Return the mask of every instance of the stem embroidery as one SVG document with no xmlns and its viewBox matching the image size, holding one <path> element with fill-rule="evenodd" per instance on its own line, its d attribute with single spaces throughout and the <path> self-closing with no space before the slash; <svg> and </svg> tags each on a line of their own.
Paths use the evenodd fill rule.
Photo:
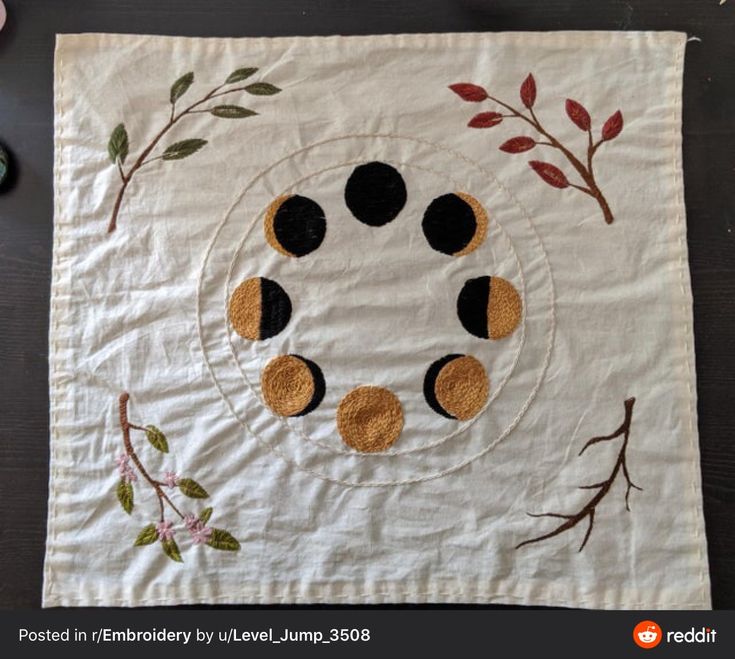
<svg viewBox="0 0 735 659">
<path fill-rule="evenodd" d="M 131 423 L 128 417 L 129 394 L 125 392 L 119 396 L 119 419 L 125 451 L 115 459 L 120 479 L 116 488 L 117 497 L 124 511 L 131 515 L 134 508 L 134 484 L 139 482 L 138 475 L 153 489 L 157 497 L 159 509 L 158 521 L 149 524 L 140 531 L 134 543 L 137 547 L 160 542 L 163 551 L 172 561 L 183 562 L 180 550 L 174 537 L 176 530 L 173 522 L 166 518 L 167 507 L 178 518 L 191 537 L 194 545 L 204 544 L 215 549 L 230 551 L 238 551 L 241 545 L 227 530 L 207 526 L 213 512 L 213 507 L 204 508 L 198 515 L 183 512 L 172 500 L 163 488 L 178 489 L 184 496 L 195 499 L 209 498 L 207 491 L 193 479 L 179 477 L 175 472 L 166 471 L 161 480 L 154 478 L 144 466 L 132 443 L 131 430 L 144 433 L 152 447 L 163 453 L 169 453 L 168 440 L 162 431 L 153 425 L 142 426 Z"/>
<path fill-rule="evenodd" d="M 206 112 L 217 118 L 240 119 L 258 115 L 255 111 L 238 105 L 228 104 L 216 104 L 215 99 L 237 92 L 243 92 L 257 96 L 269 96 L 281 92 L 279 88 L 267 82 L 257 82 L 239 86 L 233 86 L 255 74 L 259 70 L 254 67 L 244 67 L 233 71 L 223 83 L 215 87 L 202 97 L 183 109 L 177 111 L 177 103 L 187 92 L 194 81 L 194 72 L 188 72 L 176 80 L 171 87 L 169 94 L 170 109 L 168 120 L 154 137 L 142 150 L 131 166 L 126 171 L 124 165 L 129 153 L 129 137 L 124 124 L 120 123 L 113 130 L 108 143 L 108 153 L 110 160 L 117 168 L 121 182 L 112 210 L 107 230 L 109 234 L 116 230 L 120 210 L 129 184 L 141 168 L 160 160 L 166 161 L 181 160 L 194 154 L 207 144 L 207 139 L 191 138 L 172 143 L 158 155 L 152 155 L 161 139 L 177 124 L 185 117 Z"/>
<path fill-rule="evenodd" d="M 527 112 L 519 109 L 489 94 L 483 87 L 469 83 L 454 83 L 448 87 L 465 101 L 477 103 L 489 100 L 500 106 L 506 113 L 491 111 L 477 114 L 467 123 L 470 128 L 489 128 L 499 125 L 505 119 L 519 119 L 529 125 L 540 135 L 541 139 L 525 136 L 512 137 L 498 148 L 507 153 L 514 154 L 526 152 L 537 146 L 548 146 L 560 151 L 582 180 L 580 184 L 572 183 L 561 169 L 549 163 L 536 160 L 529 161 L 530 166 L 545 183 L 559 189 L 571 187 L 595 199 L 599 205 L 606 223 L 613 224 L 614 216 L 606 199 L 596 180 L 593 168 L 593 158 L 602 144 L 616 138 L 623 129 L 623 116 L 619 109 L 604 122 L 598 141 L 593 137 L 591 116 L 582 103 L 567 98 L 565 109 L 568 117 L 579 129 L 587 134 L 587 147 L 585 156 L 581 159 L 544 128 L 534 110 L 537 91 L 534 76 L 530 73 L 519 88 L 521 101 Z"/>
<path fill-rule="evenodd" d="M 579 489 L 597 490 L 596 494 L 577 512 L 573 514 L 564 514 L 547 512 L 538 514 L 526 513 L 532 517 L 550 517 L 566 520 L 552 531 L 522 542 L 517 545 L 515 549 L 553 537 L 571 529 L 586 519 L 588 523 L 587 529 L 579 549 L 580 553 L 584 549 L 593 529 L 596 509 L 598 505 L 609 492 L 618 475 L 621 471 L 626 484 L 625 503 L 626 510 L 630 512 L 629 499 L 632 488 L 642 492 L 642 488 L 633 483 L 628 470 L 626 453 L 628 444 L 635 398 L 631 397 L 624 402 L 625 415 L 623 421 L 617 430 L 610 435 L 594 437 L 587 441 L 578 455 L 580 456 L 591 446 L 598 443 L 612 441 L 619 437 L 623 437 L 616 461 L 609 477 L 603 481 L 589 485 L 582 485 Z"/>
</svg>

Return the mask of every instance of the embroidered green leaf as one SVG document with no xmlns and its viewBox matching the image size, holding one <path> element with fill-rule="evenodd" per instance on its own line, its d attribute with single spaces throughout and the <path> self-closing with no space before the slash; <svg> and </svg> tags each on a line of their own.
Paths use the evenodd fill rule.
<svg viewBox="0 0 735 659">
<path fill-rule="evenodd" d="M 112 163 L 118 163 L 116 162 L 124 163 L 129 151 L 129 144 L 128 135 L 126 130 L 124 124 L 120 123 L 113 130 L 108 143 L 108 154 Z"/>
<path fill-rule="evenodd" d="M 207 507 L 201 512 L 199 516 L 199 520 L 204 524 L 206 525 L 206 524 L 209 520 L 210 519 L 213 512 L 213 508 L 211 507 Z"/>
<path fill-rule="evenodd" d="M 214 528 L 213 529 L 207 544 L 216 549 L 226 551 L 238 551 L 241 547 L 239 542 L 227 531 L 222 529 Z"/>
<path fill-rule="evenodd" d="M 263 82 L 257 82 L 249 85 L 245 87 L 245 91 L 251 94 L 256 95 L 273 95 L 279 93 L 281 89 L 269 83 Z"/>
<path fill-rule="evenodd" d="M 181 492 L 186 496 L 192 498 L 206 498 L 209 496 L 205 489 L 202 486 L 192 479 L 188 478 L 181 478 L 183 479 L 178 479 L 177 484 Z"/>
<path fill-rule="evenodd" d="M 149 524 L 141 530 L 134 543 L 134 546 L 141 546 L 148 545 L 154 543 L 158 539 L 158 535 L 154 524 Z"/>
<path fill-rule="evenodd" d="M 116 491 L 118 499 L 123 509 L 129 514 L 131 513 L 134 507 L 134 494 L 132 484 L 126 481 L 121 479 L 118 483 Z"/>
<path fill-rule="evenodd" d="M 173 538 L 169 540 L 162 540 L 161 542 L 164 553 L 172 560 L 178 562 L 183 562 L 178 545 Z"/>
<path fill-rule="evenodd" d="M 161 156 L 163 160 L 176 160 L 185 158 L 195 153 L 208 143 L 207 141 L 202 139 L 193 138 L 177 142 L 168 146 Z"/>
<path fill-rule="evenodd" d="M 211 109 L 210 113 L 214 116 L 221 118 L 227 118 L 231 119 L 244 118 L 256 115 L 255 111 L 236 105 L 220 105 Z"/>
<path fill-rule="evenodd" d="M 225 84 L 229 84 L 241 81 L 251 76 L 258 71 L 258 68 L 252 67 L 242 67 L 244 68 L 239 68 L 230 74 L 226 80 Z"/>
<path fill-rule="evenodd" d="M 153 425 L 148 425 L 146 428 L 146 437 L 153 447 L 164 453 L 168 453 L 169 449 L 167 439 L 162 431 Z"/>
<path fill-rule="evenodd" d="M 185 94 L 193 82 L 194 78 L 194 72 L 188 72 L 176 80 L 173 84 L 170 90 L 170 102 L 172 105 Z"/>
</svg>

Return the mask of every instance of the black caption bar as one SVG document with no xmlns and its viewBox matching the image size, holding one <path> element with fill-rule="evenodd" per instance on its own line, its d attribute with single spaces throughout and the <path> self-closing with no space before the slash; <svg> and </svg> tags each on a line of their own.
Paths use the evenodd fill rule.
<svg viewBox="0 0 735 659">
<path fill-rule="evenodd" d="M 34 657 L 116 658 L 136 656 L 182 659 L 208 657 L 336 657 L 469 658 L 554 658 L 573 659 L 643 657 L 682 657 L 702 659 L 735 656 L 735 612 L 596 612 L 592 611 L 440 609 L 259 609 L 235 610 L 152 609 L 148 610 L 91 609 L 2 612 L 0 616 L 3 655 L 15 658 Z"/>
</svg>

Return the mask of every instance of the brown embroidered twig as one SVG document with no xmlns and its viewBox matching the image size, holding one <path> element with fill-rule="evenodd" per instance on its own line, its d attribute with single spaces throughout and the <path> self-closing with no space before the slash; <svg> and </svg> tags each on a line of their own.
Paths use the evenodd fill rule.
<svg viewBox="0 0 735 659">
<path fill-rule="evenodd" d="M 595 178 L 593 167 L 593 158 L 602 144 L 617 137 L 623 129 L 623 117 L 619 110 L 609 117 L 602 127 L 600 139 L 596 141 L 592 135 L 591 118 L 587 110 L 578 102 L 571 99 L 566 100 L 566 112 L 571 121 L 581 130 L 587 133 L 588 141 L 585 157 L 579 158 L 547 130 L 541 123 L 533 109 L 536 98 L 536 82 L 530 73 L 520 87 L 520 98 L 528 114 L 497 98 L 490 95 L 480 86 L 469 83 L 452 84 L 448 87 L 464 100 L 470 102 L 492 101 L 506 110 L 508 114 L 497 112 L 485 112 L 475 115 L 467 125 L 473 128 L 490 128 L 498 125 L 506 118 L 517 118 L 528 124 L 545 139 L 539 140 L 524 135 L 509 139 L 499 147 L 502 151 L 513 154 L 529 151 L 538 145 L 551 147 L 561 152 L 582 179 L 583 186 L 570 182 L 562 170 L 549 163 L 534 160 L 528 163 L 542 180 L 553 187 L 561 189 L 572 187 L 594 198 L 600 206 L 606 223 L 610 224 L 615 220 L 612 211 Z"/>
<path fill-rule="evenodd" d="M 625 414 L 623 422 L 617 430 L 610 435 L 595 437 L 587 441 L 579 453 L 579 457 L 592 445 L 602 442 L 611 441 L 619 437 L 623 437 L 619 452 L 611 474 L 606 480 L 589 485 L 580 486 L 580 489 L 597 489 L 597 493 L 575 514 L 546 513 L 537 514 L 527 513 L 532 517 L 550 517 L 564 519 L 563 523 L 550 532 L 522 542 L 517 545 L 515 549 L 553 537 L 571 529 L 584 520 L 588 519 L 588 526 L 579 549 L 580 553 L 588 541 L 593 528 L 596 508 L 609 491 L 621 471 L 626 483 L 625 504 L 626 510 L 630 512 L 629 499 L 631 489 L 643 490 L 632 482 L 628 471 L 626 454 L 629 438 L 633 408 L 636 398 L 629 398 L 624 402 Z"/>
<path fill-rule="evenodd" d="M 153 425 L 143 427 L 130 422 L 128 416 L 129 393 L 125 392 L 119 396 L 119 418 L 125 452 L 115 459 L 120 477 L 116 490 L 117 498 L 125 511 L 130 515 L 134 508 L 134 484 L 139 480 L 136 471 L 154 491 L 158 499 L 159 509 L 158 522 L 147 525 L 138 535 L 135 541 L 135 546 L 141 546 L 160 541 L 165 554 L 174 561 L 182 562 L 180 551 L 174 537 L 173 523 L 165 518 L 166 506 L 179 518 L 193 539 L 194 544 L 205 544 L 216 549 L 231 551 L 240 550 L 240 544 L 228 531 L 206 526 L 214 510 L 210 507 L 206 508 L 197 516 L 191 513 L 183 513 L 164 490 L 164 488 L 177 489 L 185 496 L 196 499 L 208 498 L 208 494 L 202 486 L 191 478 L 181 478 L 173 472 L 166 471 L 162 480 L 154 479 L 143 464 L 133 445 L 131 438 L 131 430 L 142 431 L 155 449 L 168 454 L 168 441 L 163 432 Z"/>
<path fill-rule="evenodd" d="M 174 82 L 170 90 L 169 98 L 171 107 L 168 120 L 137 158 L 126 172 L 123 167 L 129 152 L 129 139 L 124 123 L 117 125 L 111 135 L 108 145 L 108 152 L 111 162 L 116 165 L 121 179 L 121 184 L 116 197 L 108 226 L 108 234 L 115 231 L 122 202 L 128 186 L 135 175 L 142 167 L 158 160 L 170 161 L 183 159 L 195 153 L 207 144 L 206 140 L 195 138 L 186 139 L 172 144 L 165 149 L 161 155 L 149 157 L 160 141 L 182 118 L 199 113 L 208 113 L 219 118 L 236 119 L 255 116 L 258 112 L 236 105 L 214 105 L 202 108 L 205 103 L 226 95 L 242 91 L 256 96 L 271 95 L 281 92 L 279 88 L 267 82 L 258 82 L 236 87 L 231 86 L 248 78 L 257 72 L 258 68 L 244 67 L 234 71 L 223 84 L 216 86 L 201 98 L 184 109 L 177 112 L 176 106 L 178 101 L 188 90 L 194 80 L 194 72 L 186 73 Z"/>
</svg>

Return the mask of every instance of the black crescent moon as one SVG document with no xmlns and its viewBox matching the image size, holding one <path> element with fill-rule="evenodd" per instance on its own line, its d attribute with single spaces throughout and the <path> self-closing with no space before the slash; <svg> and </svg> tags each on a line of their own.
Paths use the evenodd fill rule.
<svg viewBox="0 0 735 659">
<path fill-rule="evenodd" d="M 486 211 L 474 197 L 465 193 L 448 193 L 435 198 L 426 209 L 422 222 L 422 230 L 430 246 L 435 250 L 441 253 L 452 256 L 462 256 L 471 252 L 481 245 L 487 235 L 488 219 Z"/>
<path fill-rule="evenodd" d="M 267 241 L 275 249 L 286 256 L 295 257 L 302 257 L 311 253 L 320 247 L 326 235 L 327 224 L 324 211 L 315 201 L 300 195 L 289 195 L 277 198 L 271 205 L 265 215 L 264 228 Z"/>
<path fill-rule="evenodd" d="M 450 419 L 455 419 L 457 418 L 445 410 L 439 403 L 436 396 L 435 385 L 437 377 L 444 366 L 463 355 L 459 354 L 449 354 L 431 364 L 425 375 L 423 387 L 424 396 L 427 402 L 432 409 L 440 415 Z"/>
<path fill-rule="evenodd" d="M 311 373 L 314 386 L 314 391 L 311 402 L 299 413 L 293 416 L 303 416 L 307 415 L 316 409 L 321 403 L 324 397 L 326 390 L 326 382 L 321 368 L 314 362 L 299 355 L 295 354 L 293 356 L 303 361 Z"/>
</svg>

